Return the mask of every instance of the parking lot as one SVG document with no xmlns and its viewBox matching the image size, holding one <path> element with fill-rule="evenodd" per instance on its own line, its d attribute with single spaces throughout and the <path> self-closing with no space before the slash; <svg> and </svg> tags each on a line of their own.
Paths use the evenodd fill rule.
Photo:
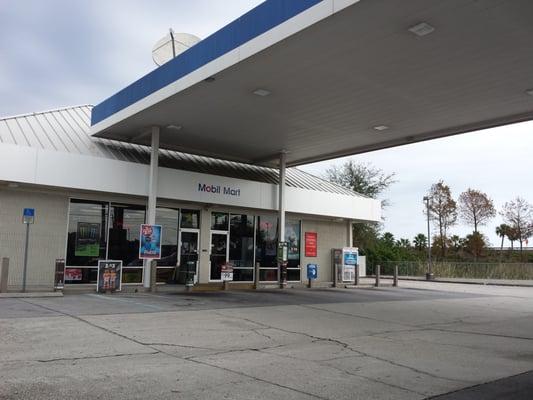
<svg viewBox="0 0 533 400">
<path fill-rule="evenodd" d="M 400 288 L 322 289 L 299 289 L 196 293 L 118 294 L 112 295 L 80 294 L 54 298 L 0 298 L 0 399 L 112 399 L 222 399 L 422 399 L 437 396 L 442 399 L 501 398 L 530 399 L 533 392 L 533 298 L 533 288 L 521 288 L 403 281 Z"/>
</svg>

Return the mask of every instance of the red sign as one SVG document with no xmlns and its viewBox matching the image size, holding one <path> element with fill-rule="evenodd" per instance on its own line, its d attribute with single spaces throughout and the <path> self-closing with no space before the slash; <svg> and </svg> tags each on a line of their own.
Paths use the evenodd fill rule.
<svg viewBox="0 0 533 400">
<path fill-rule="evenodd" d="M 315 232 L 305 232 L 305 256 L 308 257 L 317 257 L 317 233 Z"/>
</svg>

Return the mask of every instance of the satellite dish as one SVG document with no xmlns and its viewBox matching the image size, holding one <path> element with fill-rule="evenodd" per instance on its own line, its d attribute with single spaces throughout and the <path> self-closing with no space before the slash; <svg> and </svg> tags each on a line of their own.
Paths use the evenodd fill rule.
<svg viewBox="0 0 533 400">
<path fill-rule="evenodd" d="M 156 65 L 160 66 L 174 58 L 181 53 L 198 43 L 201 39 L 191 34 L 183 33 L 175 33 L 171 28 L 168 34 L 157 42 L 154 46 L 152 52 L 152 58 Z"/>
</svg>

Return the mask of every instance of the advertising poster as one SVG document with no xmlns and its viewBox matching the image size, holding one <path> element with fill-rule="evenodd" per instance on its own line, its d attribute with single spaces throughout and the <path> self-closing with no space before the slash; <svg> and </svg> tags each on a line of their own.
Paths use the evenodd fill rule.
<svg viewBox="0 0 533 400">
<path fill-rule="evenodd" d="M 105 292 L 110 291 L 112 292 L 121 290 L 122 261 L 114 260 L 100 260 L 98 263 L 97 292 Z"/>
<path fill-rule="evenodd" d="M 76 241 L 75 248 L 75 256 L 82 257 L 98 257 L 100 252 L 100 237 L 101 227 L 100 223 L 78 222 L 77 227 Z"/>
<path fill-rule="evenodd" d="M 140 242 L 139 259 L 148 259 L 152 260 L 161 258 L 161 243 L 162 229 L 161 225 L 142 224 L 140 232 Z"/>
<path fill-rule="evenodd" d="M 305 256 L 308 257 L 317 257 L 317 233 L 315 232 L 305 232 Z"/>
<path fill-rule="evenodd" d="M 64 280 L 67 281 L 81 281 L 82 279 L 82 269 L 78 268 L 67 268 L 66 270 L 65 268 Z"/>
<path fill-rule="evenodd" d="M 300 256 L 300 223 L 295 223 L 287 222 L 285 230 L 285 237 L 288 244 L 288 260 L 299 260 Z"/>
</svg>

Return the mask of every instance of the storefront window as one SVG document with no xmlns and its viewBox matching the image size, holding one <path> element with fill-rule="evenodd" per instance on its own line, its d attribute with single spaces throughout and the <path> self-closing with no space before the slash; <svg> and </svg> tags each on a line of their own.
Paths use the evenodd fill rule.
<svg viewBox="0 0 533 400">
<path fill-rule="evenodd" d="M 177 263 L 178 239 L 178 232 L 179 212 L 177 209 L 161 208 L 157 208 L 156 213 L 156 224 L 162 226 L 161 259 L 157 261 L 157 266 L 175 267 Z"/>
<path fill-rule="evenodd" d="M 181 222 L 180 226 L 181 228 L 192 229 L 199 229 L 200 219 L 200 211 L 198 210 L 192 210 L 182 209 L 181 212 Z"/>
<path fill-rule="evenodd" d="M 67 251 L 67 258 L 66 262 L 67 266 L 78 267 L 65 270 L 65 277 L 66 283 L 91 283 L 96 282 L 96 268 L 86 268 L 89 267 L 97 267 L 99 259 L 106 259 L 106 234 L 108 211 L 108 203 L 71 199 L 70 206 L 68 228 Z"/>
<path fill-rule="evenodd" d="M 139 259 L 139 245 L 140 225 L 144 223 L 145 219 L 145 208 L 140 206 L 116 204 L 112 204 L 110 211 L 109 246 L 108 255 L 108 259 L 113 260 L 122 260 L 124 268 L 130 267 L 141 266 L 143 261 Z M 123 275 L 126 276 L 126 270 Z"/>
<path fill-rule="evenodd" d="M 214 230 L 224 231 L 228 231 L 228 229 L 229 215 L 226 213 L 214 212 L 212 213 L 211 222 L 211 229 Z"/>
<path fill-rule="evenodd" d="M 234 272 L 233 281 L 253 281 L 253 267 L 254 245 L 254 217 L 250 215 L 232 215 L 230 217 L 230 237 L 229 258 L 234 267 Z"/>
<path fill-rule="evenodd" d="M 278 221 L 276 216 L 259 216 L 258 221 L 256 237 L 256 262 L 260 264 L 260 281 L 278 281 L 278 269 L 276 256 L 277 252 L 277 235 Z"/>
</svg>

